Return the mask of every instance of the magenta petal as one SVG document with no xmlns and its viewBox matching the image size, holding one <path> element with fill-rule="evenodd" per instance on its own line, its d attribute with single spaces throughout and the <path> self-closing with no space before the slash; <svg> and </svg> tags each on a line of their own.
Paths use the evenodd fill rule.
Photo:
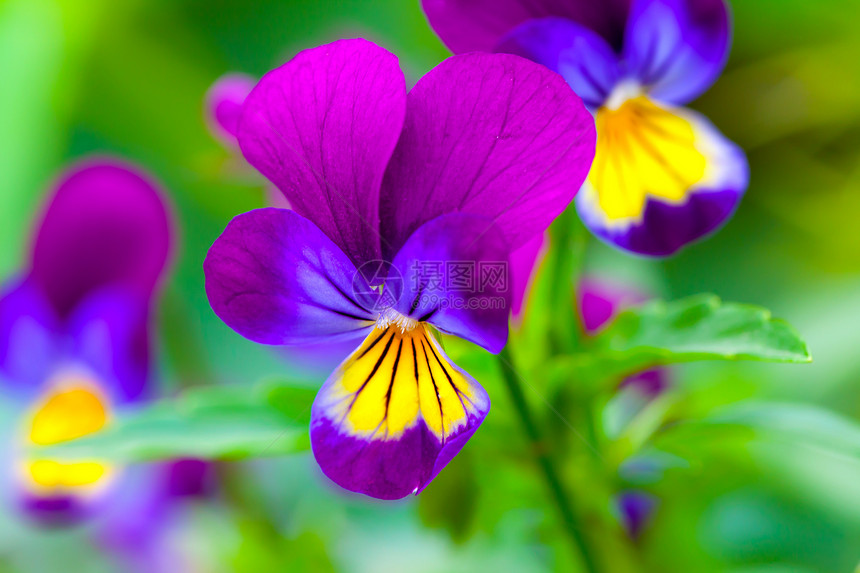
<svg viewBox="0 0 860 573">
<path fill-rule="evenodd" d="M 239 120 L 245 100 L 258 80 L 246 74 L 230 73 L 221 77 L 211 86 L 206 95 L 205 110 L 207 124 L 212 134 L 219 138 L 223 144 L 229 147 L 238 147 L 237 136 Z"/>
<path fill-rule="evenodd" d="M 270 208 L 245 213 L 234 218 L 213 245 L 204 263 L 207 296 L 214 311 L 226 324 L 248 339 L 265 344 L 304 344 L 328 339 L 353 337 L 371 326 L 376 317 L 356 302 L 354 283 L 360 278 L 355 267 L 342 251 L 311 222 L 293 211 Z"/>
<path fill-rule="evenodd" d="M 436 218 L 420 227 L 409 239 L 395 258 L 393 268 L 404 278 L 404 287 L 395 309 L 403 314 L 421 322 L 429 322 L 443 331 L 471 341 L 495 353 L 500 352 L 507 340 L 509 311 L 512 293 L 509 274 L 508 247 L 498 229 L 487 218 L 464 214 L 453 214 Z M 392 276 L 393 270 L 389 274 L 389 283 Z"/>
<path fill-rule="evenodd" d="M 634 288 L 620 285 L 589 277 L 581 279 L 577 288 L 577 296 L 579 309 L 586 334 L 594 335 L 615 317 L 620 312 L 631 306 L 643 303 L 648 300 L 648 296 Z"/>
<path fill-rule="evenodd" d="M 137 168 L 114 159 L 95 159 L 82 162 L 70 169 L 59 182 L 38 230 L 32 254 L 32 278 L 42 289 L 58 314 L 64 317 L 87 295 L 103 286 L 116 285 L 128 288 L 149 298 L 165 266 L 170 245 L 170 228 L 165 204 L 155 184 Z"/>
<path fill-rule="evenodd" d="M 496 48 L 498 52 L 516 54 L 543 65 L 560 74 L 583 100 L 590 109 L 595 109 L 604 103 L 622 76 L 618 57 L 604 38 L 588 28 L 563 18 L 532 19 L 523 24 L 504 37 Z"/>
<path fill-rule="evenodd" d="M 265 75 L 247 99 L 239 127 L 239 140 L 242 151 L 249 162 L 281 189 L 294 210 L 314 223 L 357 264 L 380 258 L 379 223 L 379 191 L 385 169 L 400 135 L 406 108 L 405 80 L 394 55 L 365 40 L 343 40 L 302 52 L 289 62 Z"/>
<path fill-rule="evenodd" d="M 433 28 L 447 46 L 455 53 L 478 51 L 491 51 L 503 36 L 519 25 L 531 19 L 547 17 L 562 17 L 583 25 L 601 34 L 613 46 L 619 47 L 631 0 L 421 0 L 424 10 Z"/>
<path fill-rule="evenodd" d="M 494 221 L 513 250 L 542 232 L 572 200 L 589 171 L 594 155 L 596 138 L 593 118 L 560 76 L 537 64 L 509 54 L 468 54 L 447 59 L 424 77 L 409 94 L 406 123 L 383 184 L 380 210 L 386 242 L 396 249 L 422 224 L 445 213 L 462 212 L 484 216 Z"/>
<path fill-rule="evenodd" d="M 717 79 L 725 64 L 730 47 L 731 32 L 728 8 L 724 0 L 637 0 L 633 5 L 625 37 L 624 52 L 630 73 L 642 83 L 653 98 L 669 103 L 684 104 L 698 97 Z"/>
</svg>

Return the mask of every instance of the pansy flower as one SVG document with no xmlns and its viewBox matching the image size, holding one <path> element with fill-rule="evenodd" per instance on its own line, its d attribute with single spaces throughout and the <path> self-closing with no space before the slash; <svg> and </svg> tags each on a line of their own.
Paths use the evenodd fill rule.
<svg viewBox="0 0 860 573">
<path fill-rule="evenodd" d="M 171 248 L 170 226 L 164 201 L 152 180 L 137 168 L 118 160 L 105 158 L 85 161 L 66 171 L 56 186 L 38 225 L 25 269 L 8 282 L 0 302 L 0 390 L 5 405 L 13 410 L 0 450 L 4 455 L 4 493 L 11 496 L 10 502 L 41 524 L 73 524 L 89 518 L 101 524 L 101 539 L 119 552 L 149 559 L 159 525 L 176 499 L 205 492 L 208 487 L 206 463 L 191 460 L 127 467 L 106 459 L 59 458 L 39 451 L 36 446 L 50 446 L 99 432 L 151 395 L 150 326 L 154 298 Z M 134 530 L 135 543 L 117 543 L 121 535 Z"/>
<path fill-rule="evenodd" d="M 456 335 L 497 353 L 506 344 L 510 289 L 503 272 L 510 252 L 538 236 L 571 200 L 590 168 L 595 142 L 594 124 L 584 105 L 556 74 L 517 56 L 484 54 L 458 55 L 441 63 L 408 92 L 396 57 L 366 40 L 344 40 L 306 51 L 264 77 L 245 100 L 237 137 L 246 159 L 282 190 L 295 210 L 261 209 L 237 216 L 214 243 L 205 263 L 207 293 L 214 311 L 235 331 L 256 342 L 277 345 L 354 341 L 354 350 L 325 382 L 312 407 L 311 438 L 313 452 L 324 473 L 345 489 L 384 499 L 398 499 L 424 488 L 475 432 L 490 409 L 485 389 L 446 356 L 435 331 Z"/>
<path fill-rule="evenodd" d="M 724 66 L 730 46 L 730 23 L 727 5 L 721 0 L 422 0 L 432 27 L 454 52 L 477 50 L 515 53 L 542 64 L 562 75 L 595 115 L 598 137 L 595 161 L 587 181 L 576 200 L 581 218 L 594 234 L 609 243 L 635 253 L 652 256 L 666 256 L 716 230 L 733 214 L 748 184 L 748 166 L 743 151 L 723 136 L 705 117 L 681 106 L 696 98 L 714 82 Z"/>
</svg>

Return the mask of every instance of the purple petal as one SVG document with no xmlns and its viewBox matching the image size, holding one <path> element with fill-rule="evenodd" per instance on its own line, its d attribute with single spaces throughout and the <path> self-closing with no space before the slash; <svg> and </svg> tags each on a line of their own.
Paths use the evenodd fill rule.
<svg viewBox="0 0 860 573">
<path fill-rule="evenodd" d="M 70 319 L 69 333 L 72 341 L 71 358 L 80 366 L 88 368 L 98 379 L 100 388 L 110 396 L 113 404 L 136 400 L 144 397 L 149 376 L 149 311 L 147 302 L 126 291 L 119 289 L 104 289 L 84 300 Z"/>
<path fill-rule="evenodd" d="M 504 37 L 496 47 L 496 51 L 519 55 L 543 65 L 560 74 L 591 110 L 597 108 L 608 98 L 621 76 L 618 57 L 604 38 L 584 26 L 563 18 L 545 18 L 530 20 L 517 27 Z"/>
<path fill-rule="evenodd" d="M 379 226 L 379 191 L 384 172 L 402 130 L 406 105 L 405 80 L 394 55 L 365 40 L 342 40 L 337 42 L 302 52 L 285 65 L 266 74 L 247 99 L 239 128 L 239 140 L 242 151 L 249 162 L 281 189 L 294 209 L 313 222 L 344 251 L 357 266 L 380 257 Z"/>
<path fill-rule="evenodd" d="M 446 332 L 474 342 L 495 353 L 501 351 L 507 340 L 508 318 L 511 296 L 507 245 L 498 229 L 487 219 L 475 215 L 453 214 L 436 218 L 420 227 L 409 239 L 395 258 L 385 285 L 394 284 L 395 273 L 403 280 L 403 289 L 393 309 L 419 322 L 428 322 Z"/>
<path fill-rule="evenodd" d="M 164 201 L 154 182 L 138 168 L 115 159 L 100 158 L 81 162 L 66 172 L 58 184 L 37 233 L 32 254 L 32 278 L 42 289 L 59 315 L 64 318 L 88 294 L 104 286 L 114 285 L 126 287 L 145 297 L 150 296 L 165 266 L 170 244 L 170 227 Z"/>
<path fill-rule="evenodd" d="M 624 527 L 631 539 L 636 540 L 640 539 L 644 529 L 653 516 L 657 506 L 658 501 L 656 497 L 646 492 L 632 490 L 621 493 L 616 500 L 622 523 Z"/>
<path fill-rule="evenodd" d="M 512 292 L 512 303 L 511 312 L 514 319 L 519 319 L 525 306 L 527 296 L 534 276 L 547 251 L 549 244 L 547 233 L 533 239 L 510 255 L 510 273 Z"/>
<path fill-rule="evenodd" d="M 180 459 L 171 462 L 165 466 L 166 480 L 166 495 L 171 498 L 205 497 L 211 495 L 215 488 L 215 463 L 206 460 L 192 459 Z"/>
<path fill-rule="evenodd" d="M 38 392 L 39 385 L 47 378 L 60 353 L 60 330 L 58 322 L 48 302 L 41 293 L 36 285 L 30 281 L 23 281 L 13 285 L 5 292 L 0 300 L 0 379 L 4 384 L 4 391 L 23 397 L 31 396 Z"/>
<path fill-rule="evenodd" d="M 634 388 L 647 398 L 652 398 L 657 396 L 669 387 L 670 372 L 668 368 L 655 368 L 635 374 L 624 379 L 621 383 L 621 388 Z"/>
<path fill-rule="evenodd" d="M 731 32 L 728 7 L 723 0 L 638 0 L 633 4 L 625 37 L 624 54 L 630 73 L 640 81 L 653 98 L 669 103 L 683 104 L 695 99 L 713 83 L 722 71 L 728 56 Z"/>
<path fill-rule="evenodd" d="M 445 44 L 455 53 L 478 51 L 491 51 L 498 43 L 501 37 L 528 20 L 547 17 L 561 17 L 578 23 L 601 34 L 612 46 L 620 47 L 625 22 L 629 9 L 630 0 L 421 0 L 424 10 L 433 28 Z"/>
<path fill-rule="evenodd" d="M 612 283 L 590 277 L 586 277 L 580 280 L 577 290 L 577 294 L 579 309 L 585 331 L 589 335 L 594 335 L 609 322 L 620 312 L 631 306 L 643 303 L 648 300 L 648 296 L 632 287 Z"/>
<path fill-rule="evenodd" d="M 335 371 L 320 390 L 312 408 L 311 441 L 314 455 L 324 473 L 343 488 L 381 499 L 398 499 L 421 491 L 459 451 L 478 428 L 489 410 L 489 399 L 485 391 L 466 373 L 451 363 L 427 328 L 420 324 L 412 330 L 403 331 L 397 326 L 374 329 L 362 346 Z"/>
<path fill-rule="evenodd" d="M 601 239 L 622 249 L 646 256 L 669 256 L 688 244 L 706 236 L 721 227 L 734 212 L 746 189 L 749 176 L 746 158 L 742 150 L 718 132 L 706 118 L 688 110 L 658 106 L 641 97 L 626 103 L 617 111 L 600 110 L 597 121 L 601 135 L 596 159 L 589 179 L 576 199 L 577 209 L 585 225 Z M 644 119 L 624 120 L 617 126 L 609 125 L 604 129 L 603 114 L 626 114 L 623 109 L 631 106 L 633 115 Z"/>
<path fill-rule="evenodd" d="M 293 211 L 270 208 L 245 213 L 234 218 L 211 248 L 204 264 L 207 294 L 213 310 L 229 326 L 245 337 L 264 344 L 302 344 L 355 336 L 372 325 L 376 317 L 355 301 L 355 282 L 361 278 L 353 264 L 342 251 L 311 222 Z"/>
<path fill-rule="evenodd" d="M 237 136 L 239 121 L 245 99 L 258 81 L 248 74 L 230 73 L 221 77 L 211 86 L 206 95 L 205 102 L 206 121 L 210 131 L 214 135 L 226 146 L 232 148 L 238 148 Z"/>
<path fill-rule="evenodd" d="M 385 177 L 381 200 L 383 233 L 391 246 L 400 246 L 422 224 L 438 216 L 456 211 L 492 218 L 513 250 L 544 231 L 573 198 L 590 169 L 595 143 L 594 121 L 580 100 L 556 73 L 519 57 L 507 54 L 470 54 L 449 58 L 425 76 L 411 91 L 404 130 Z"/>
</svg>

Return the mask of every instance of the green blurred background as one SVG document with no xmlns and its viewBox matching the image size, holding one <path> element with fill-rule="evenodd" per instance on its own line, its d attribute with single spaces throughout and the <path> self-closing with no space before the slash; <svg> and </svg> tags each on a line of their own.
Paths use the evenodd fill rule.
<svg viewBox="0 0 860 573">
<path fill-rule="evenodd" d="M 660 447 L 668 461 L 660 476 L 642 485 L 661 500 L 640 541 L 627 544 L 618 571 L 852 572 L 860 559 L 860 442 L 855 423 L 860 417 L 860 1 L 856 0 L 734 0 L 735 44 L 725 75 L 695 106 L 749 153 L 753 179 L 738 214 L 718 235 L 666 261 L 639 260 L 591 242 L 585 270 L 646 286 L 653 294 L 670 300 L 702 291 L 765 307 L 792 323 L 804 336 L 816 361 L 810 365 L 775 366 L 744 363 L 703 363 L 675 369 L 674 408 L 693 418 L 729 402 L 768 400 L 802 405 L 784 424 L 792 431 L 774 434 L 666 432 Z M 166 393 L 197 385 L 243 385 L 274 377 L 314 388 L 321 378 L 234 334 L 210 311 L 203 288 L 202 262 L 209 246 L 233 216 L 264 204 L 263 184 L 207 132 L 202 105 L 206 90 L 223 72 L 240 71 L 259 76 L 304 49 L 342 37 L 366 37 L 396 53 L 411 83 L 449 54 L 427 25 L 417 0 L 0 0 L 0 277 L 9 277 L 22 263 L 34 217 L 52 180 L 69 161 L 93 153 L 116 153 L 144 165 L 162 182 L 174 205 L 180 241 L 159 314 L 161 381 Z M 196 571 L 476 572 L 577 570 L 503 388 L 482 355 L 467 354 L 460 363 L 482 381 L 493 398 L 494 410 L 466 451 L 417 499 L 385 504 L 342 494 L 324 480 L 309 454 L 228 464 L 224 494 L 185 513 L 170 537 Z M 0 522 L 0 571 L 112 571 L 118 566 L 76 530 L 43 531 L 24 525 L 16 515 L 5 513 Z M 618 535 L 595 526 L 591 541 L 608 555 L 615 551 Z M 590 484 L 579 479 L 575 456 L 567 472 L 574 498 L 588 498 Z M 547 405 L 533 395 L 535 409 L 552 425 Z"/>
</svg>

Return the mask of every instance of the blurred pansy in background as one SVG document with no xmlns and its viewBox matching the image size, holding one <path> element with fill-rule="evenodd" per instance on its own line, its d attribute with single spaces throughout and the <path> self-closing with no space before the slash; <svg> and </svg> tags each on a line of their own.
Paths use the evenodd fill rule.
<svg viewBox="0 0 860 573">
<path fill-rule="evenodd" d="M 432 329 L 465 338 L 495 353 L 506 344 L 510 293 L 506 282 L 440 290 L 433 271 L 454 261 L 497 265 L 506 272 L 510 251 L 536 238 L 569 203 L 591 164 L 594 142 L 593 122 L 580 101 L 554 73 L 510 55 L 477 54 L 450 58 L 426 75 L 408 94 L 396 56 L 364 40 L 345 40 L 303 52 L 263 78 L 245 102 L 238 137 L 244 156 L 283 191 L 296 210 L 258 210 L 236 217 L 214 244 L 205 263 L 208 296 L 215 312 L 240 334 L 264 344 L 297 344 L 325 340 L 355 340 L 358 347 L 324 384 L 314 403 L 310 432 L 314 454 L 324 473 L 344 488 L 389 500 L 421 491 L 474 434 L 490 408 L 484 388 L 447 358 Z"/>
<path fill-rule="evenodd" d="M 249 75 L 235 72 L 224 75 L 217 79 L 206 93 L 204 105 L 204 116 L 209 131 L 218 138 L 225 147 L 238 149 L 237 132 L 243 103 L 257 82 L 257 80 Z"/>
<path fill-rule="evenodd" d="M 5 403 L 15 404 L 13 419 L 7 421 L 2 450 L 5 454 L 4 494 L 25 516 L 45 525 L 72 525 L 92 519 L 100 522 L 99 537 L 120 553 L 133 552 L 135 563 L 156 559 L 151 545 L 165 520 L 170 500 L 204 493 L 208 463 L 191 459 L 152 467 L 127 467 L 114 460 L 52 456 L 41 449 L 100 432 L 155 395 L 151 353 L 151 317 L 172 246 L 171 225 L 163 196 L 151 178 L 137 167 L 114 158 L 86 159 L 68 168 L 56 184 L 35 232 L 27 268 L 8 281 L 0 305 L 0 388 Z M 134 540 L 122 538 L 132 529 Z"/>
<path fill-rule="evenodd" d="M 461 0 L 423 0 L 423 6 L 434 29 L 453 51 L 479 50 L 507 52 L 524 56 L 561 74 L 594 113 L 598 132 L 597 151 L 593 167 L 576 203 L 584 224 L 602 240 L 636 254 L 664 257 L 721 227 L 735 210 L 748 184 L 748 169 L 745 154 L 699 113 L 679 107 L 696 98 L 716 80 L 725 64 L 730 46 L 730 17 L 724 0 L 624 0 L 597 2 L 578 0 L 471 2 Z"/>
</svg>

